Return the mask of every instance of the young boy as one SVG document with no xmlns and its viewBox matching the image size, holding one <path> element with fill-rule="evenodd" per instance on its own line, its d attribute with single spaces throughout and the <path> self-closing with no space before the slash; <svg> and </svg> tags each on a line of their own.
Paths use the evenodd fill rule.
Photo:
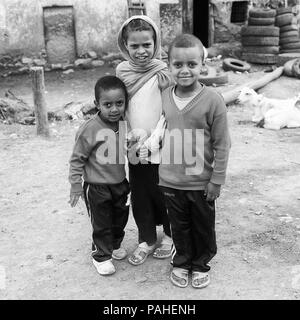
<svg viewBox="0 0 300 320">
<path fill-rule="evenodd" d="M 176 84 L 163 92 L 163 109 L 167 124 L 163 143 L 161 163 L 159 170 L 160 185 L 165 197 L 175 250 L 172 259 L 173 268 L 170 277 L 173 284 L 180 287 L 187 287 L 189 272 L 192 271 L 192 287 L 197 288 L 202 288 L 208 285 L 210 280 L 208 272 L 211 268 L 208 264 L 217 251 L 215 231 L 215 201 L 220 195 L 220 189 L 225 180 L 225 176 L 230 146 L 230 139 L 228 127 L 226 106 L 222 97 L 213 89 L 207 87 L 198 81 L 199 76 L 203 62 L 204 53 L 201 41 L 193 35 L 183 34 L 176 37 L 169 47 L 169 67 Z"/>
<path fill-rule="evenodd" d="M 128 261 L 134 265 L 142 264 L 150 253 L 154 252 L 152 257 L 159 258 L 166 258 L 171 256 L 172 241 L 170 227 L 162 194 L 158 186 L 158 167 L 160 160 L 160 148 L 151 148 L 151 132 L 158 126 L 163 125 L 164 121 L 160 120 L 162 112 L 161 90 L 171 85 L 172 81 L 166 63 L 156 59 L 160 49 L 160 36 L 157 26 L 148 16 L 133 16 L 124 22 L 119 32 L 118 39 L 118 44 L 121 51 L 126 60 L 117 66 L 116 73 L 125 83 L 129 93 L 129 105 L 126 115 L 131 136 L 131 144 L 136 146 L 138 144 L 149 147 L 149 157 L 146 157 L 146 161 L 137 161 L 136 157 L 130 157 L 142 151 L 138 148 L 129 150 L 129 178 L 131 189 L 131 198 L 133 214 L 138 229 L 139 245 L 129 257 Z M 161 244 L 155 249 L 157 239 L 156 226 L 162 224 L 164 233 Z M 144 147 L 143 152 L 148 152 Z M 145 158 L 141 156 L 138 160 Z"/>
<path fill-rule="evenodd" d="M 128 103 L 128 96 L 125 85 L 120 79 L 114 76 L 105 76 L 98 80 L 95 86 L 95 105 L 99 111 L 95 116 L 84 123 L 79 129 L 76 135 L 76 141 L 70 161 L 69 180 L 71 184 L 70 203 L 72 207 L 76 205 L 80 197 L 84 198 L 91 219 L 92 229 L 92 261 L 100 275 L 109 275 L 115 273 L 115 268 L 111 259 L 122 259 L 126 257 L 126 250 L 120 246 L 125 234 L 124 229 L 128 220 L 129 209 L 126 204 L 129 191 L 129 184 L 125 177 L 125 153 L 123 149 L 125 144 L 125 132 L 123 136 L 119 132 L 119 121 L 122 120 Z M 84 181 L 82 187 L 82 176 Z"/>
</svg>

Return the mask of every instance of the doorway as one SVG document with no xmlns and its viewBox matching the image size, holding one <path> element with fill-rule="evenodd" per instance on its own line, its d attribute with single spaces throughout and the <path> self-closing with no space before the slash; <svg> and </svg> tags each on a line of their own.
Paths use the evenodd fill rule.
<svg viewBox="0 0 300 320">
<path fill-rule="evenodd" d="M 52 7 L 44 7 L 43 10 L 44 34 L 45 40 L 45 45 L 48 59 L 48 63 L 54 64 L 57 63 L 71 63 L 75 61 L 76 55 L 75 31 L 74 27 L 74 23 L 73 6 L 54 6 Z"/>
<path fill-rule="evenodd" d="M 207 47 L 211 45 L 210 41 L 209 40 L 209 0 L 205 0 L 197 1 L 199 0 L 194 0 L 193 3 L 193 34 L 199 38 L 205 47 Z"/>
</svg>

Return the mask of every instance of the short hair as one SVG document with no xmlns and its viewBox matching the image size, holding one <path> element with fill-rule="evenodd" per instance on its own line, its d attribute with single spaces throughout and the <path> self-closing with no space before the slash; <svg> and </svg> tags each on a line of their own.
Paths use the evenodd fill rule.
<svg viewBox="0 0 300 320">
<path fill-rule="evenodd" d="M 123 28 L 122 33 L 122 37 L 125 42 L 127 42 L 129 34 L 129 33 L 137 31 L 152 31 L 154 40 L 155 43 L 156 39 L 156 36 L 154 28 L 151 25 L 151 24 L 146 21 L 142 19 L 133 19 Z"/>
<path fill-rule="evenodd" d="M 168 59 L 170 60 L 171 53 L 174 47 L 175 48 L 187 48 L 198 47 L 200 50 L 200 54 L 203 62 L 205 57 L 204 51 L 204 47 L 200 39 L 195 36 L 194 35 L 185 33 L 186 34 L 181 34 L 175 37 L 175 38 L 171 43 L 169 46 L 168 53 Z"/>
<path fill-rule="evenodd" d="M 125 97 L 125 109 L 127 109 L 128 105 L 128 93 L 125 85 L 123 81 L 119 78 L 115 76 L 111 75 L 107 75 L 102 77 L 96 82 L 94 90 L 95 94 L 95 100 L 98 104 L 100 99 L 101 94 L 101 90 L 106 91 L 113 89 L 119 89 L 123 90 Z"/>
</svg>

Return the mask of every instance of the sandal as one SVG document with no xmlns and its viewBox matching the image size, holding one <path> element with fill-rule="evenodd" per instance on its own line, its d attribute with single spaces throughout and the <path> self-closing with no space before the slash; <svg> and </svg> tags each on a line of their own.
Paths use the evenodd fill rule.
<svg viewBox="0 0 300 320">
<path fill-rule="evenodd" d="M 172 256 L 173 243 L 171 238 L 167 236 L 164 236 L 159 247 L 154 250 L 153 256 L 154 258 L 163 259 L 168 258 Z"/>
<path fill-rule="evenodd" d="M 181 268 L 174 267 L 170 275 L 170 279 L 173 284 L 179 287 L 184 288 L 188 286 L 188 277 L 189 271 L 185 269 Z"/>
<path fill-rule="evenodd" d="M 144 243 L 140 243 L 133 253 L 129 256 L 128 261 L 130 263 L 133 265 L 139 265 L 145 262 L 145 261 L 148 256 L 148 255 L 152 253 L 156 245 L 148 246 L 146 242 L 142 242 Z"/>
<path fill-rule="evenodd" d="M 197 288 L 202 288 L 207 287 L 210 282 L 210 277 L 208 273 L 206 272 L 201 272 L 193 271 L 192 274 L 192 287 Z"/>
</svg>

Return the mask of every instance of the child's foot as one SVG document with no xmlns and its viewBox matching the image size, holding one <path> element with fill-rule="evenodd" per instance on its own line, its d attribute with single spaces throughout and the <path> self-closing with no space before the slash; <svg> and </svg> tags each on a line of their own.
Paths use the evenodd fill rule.
<svg viewBox="0 0 300 320">
<path fill-rule="evenodd" d="M 171 272 L 170 277 L 171 282 L 175 285 L 179 287 L 184 288 L 188 286 L 188 279 L 189 271 L 185 269 L 176 267 L 174 267 Z"/>
<path fill-rule="evenodd" d="M 164 235 L 162 239 L 161 243 L 159 247 L 155 249 L 154 254 L 153 252 L 153 257 L 156 258 L 162 259 L 171 257 L 172 253 L 172 249 L 173 243 L 172 238 L 166 235 Z"/>
<path fill-rule="evenodd" d="M 145 262 L 145 261 L 148 256 L 148 255 L 152 253 L 156 245 L 148 246 L 149 245 L 145 242 L 142 243 L 140 243 L 133 253 L 129 256 L 128 261 L 133 265 L 139 265 Z"/>
<path fill-rule="evenodd" d="M 197 288 L 203 288 L 207 286 L 210 282 L 210 277 L 208 273 L 207 272 L 203 272 L 193 271 L 192 274 L 192 287 Z"/>
<path fill-rule="evenodd" d="M 116 260 L 120 260 L 124 259 L 127 255 L 127 251 L 123 248 L 121 247 L 118 249 L 113 250 L 112 254 L 112 258 Z"/>
<path fill-rule="evenodd" d="M 110 275 L 114 273 L 116 271 L 111 259 L 101 262 L 99 262 L 94 259 L 92 259 L 93 263 L 97 270 L 97 272 L 101 275 L 105 276 L 106 275 Z"/>
</svg>

